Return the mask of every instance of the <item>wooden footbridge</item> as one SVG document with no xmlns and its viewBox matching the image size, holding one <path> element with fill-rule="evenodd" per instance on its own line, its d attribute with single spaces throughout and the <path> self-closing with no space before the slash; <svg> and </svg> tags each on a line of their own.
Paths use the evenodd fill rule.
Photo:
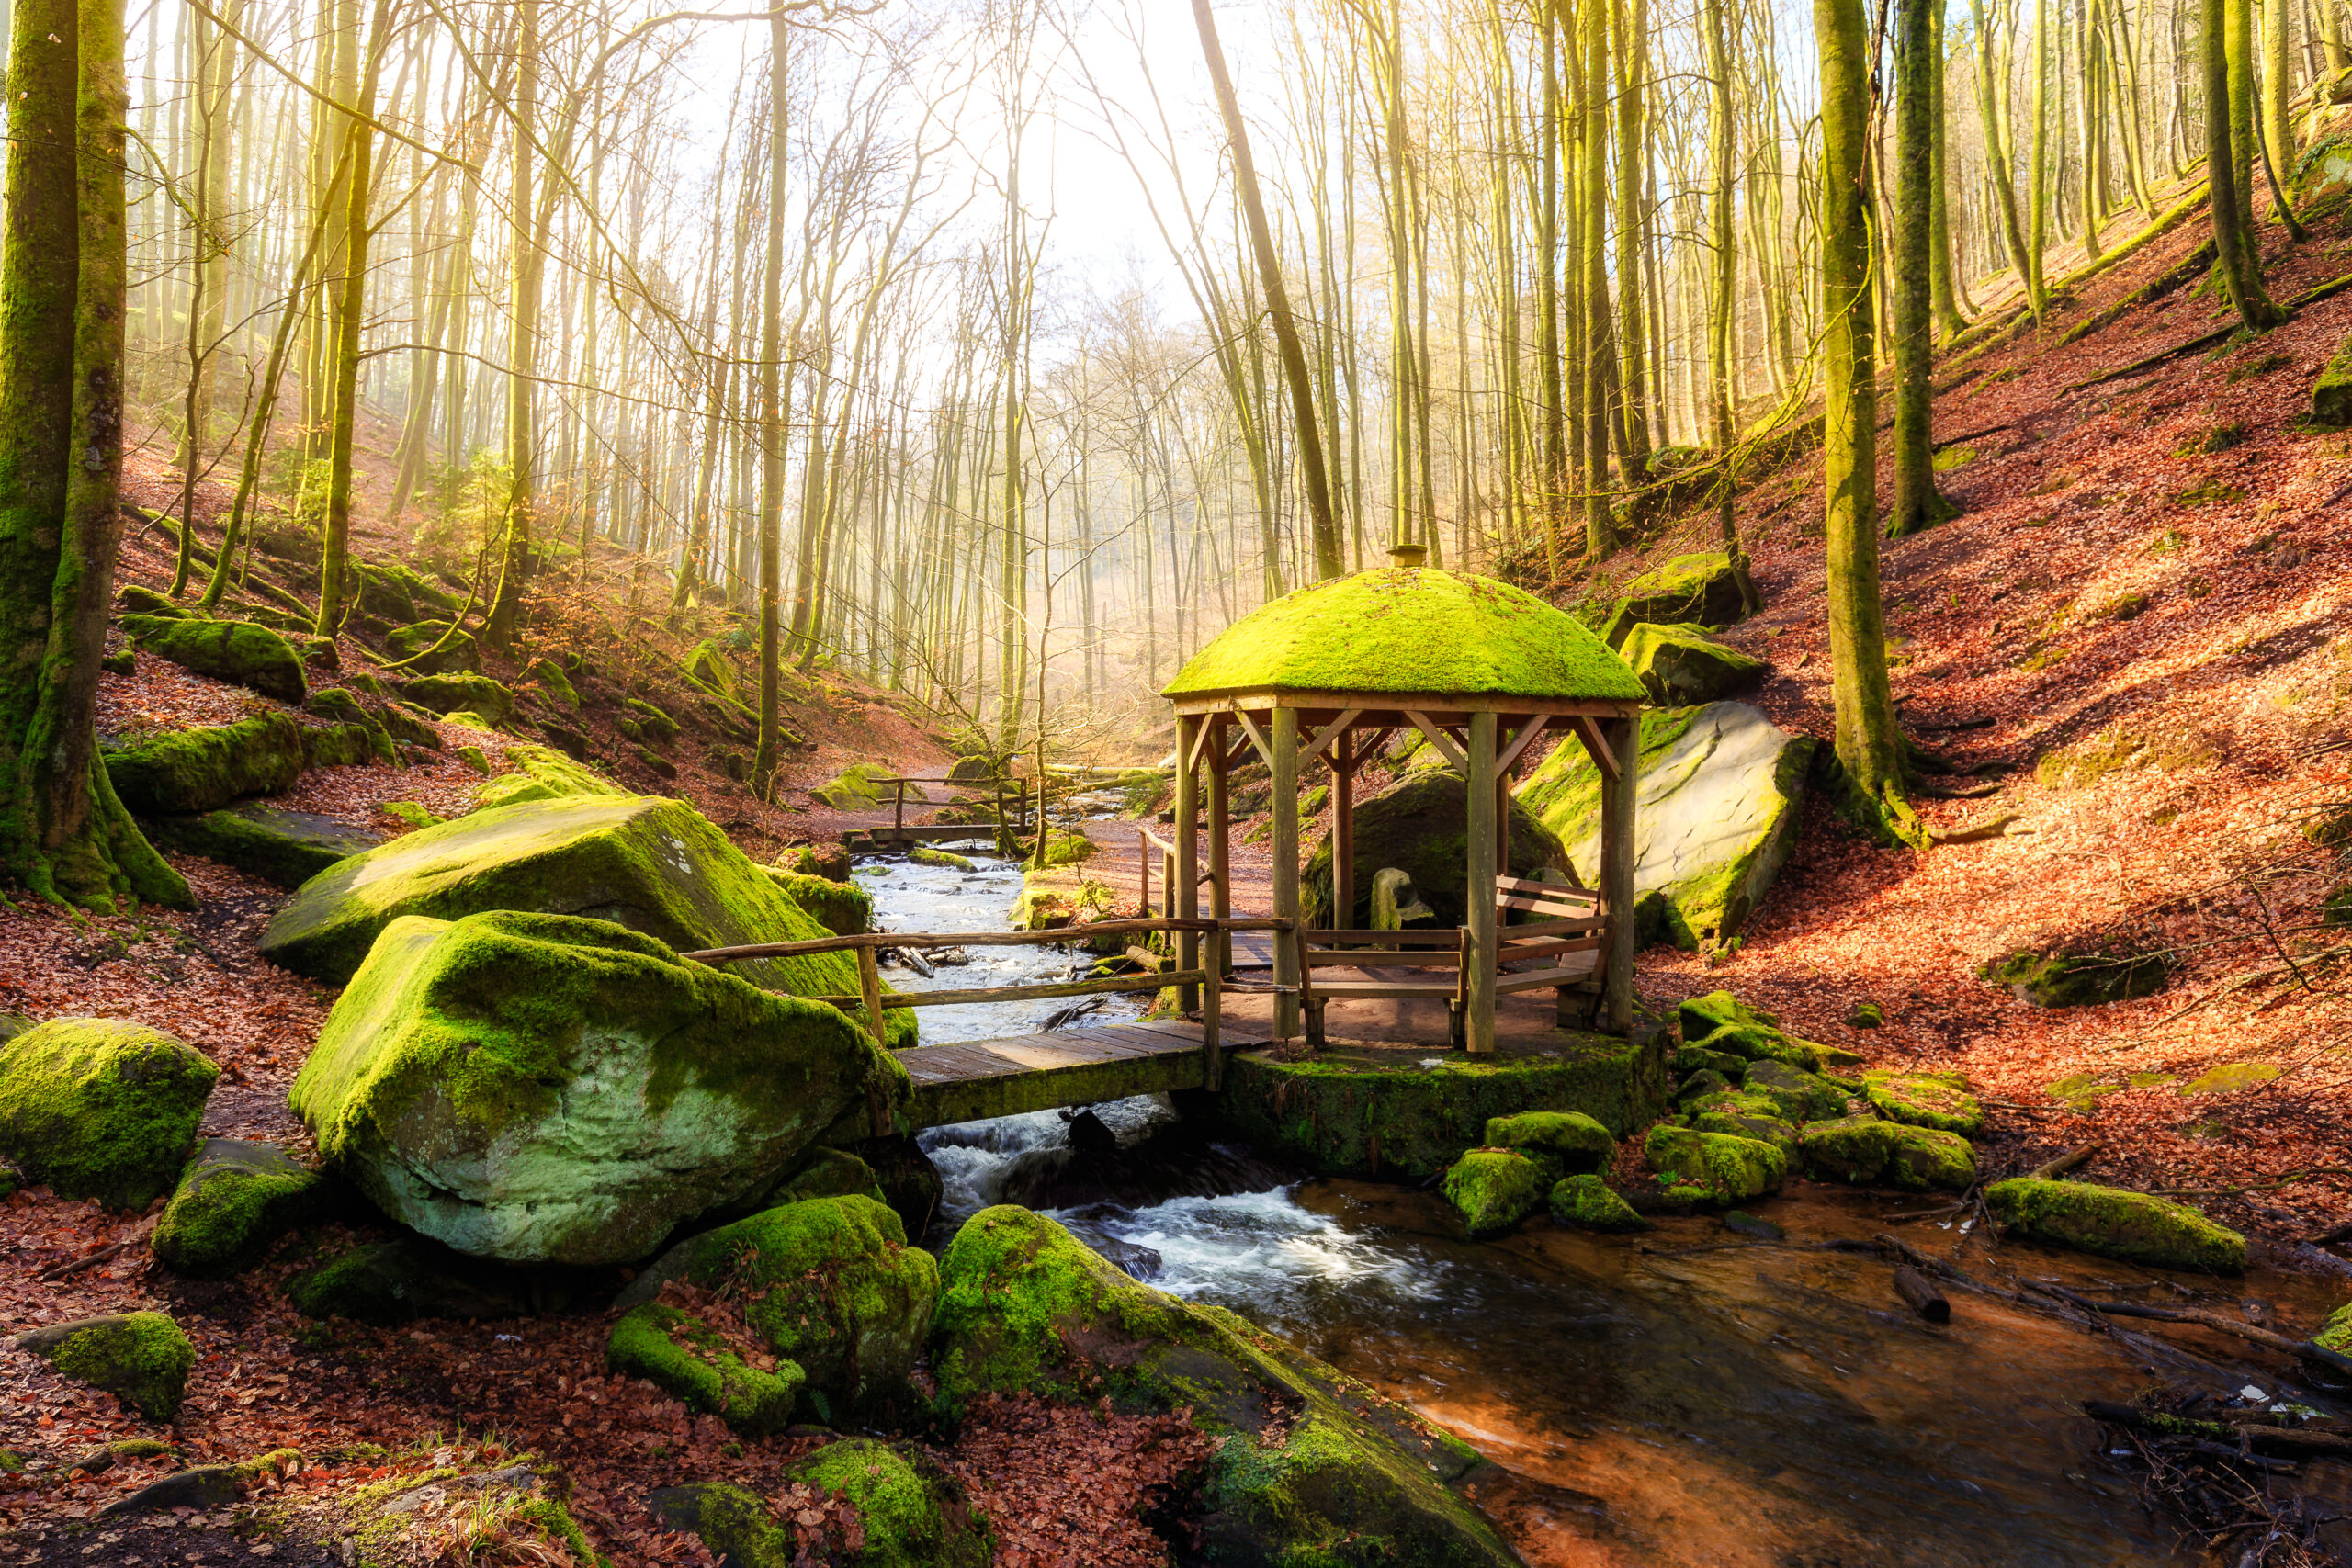
<svg viewBox="0 0 2352 1568">
<path fill-rule="evenodd" d="M 1105 937 L 1271 935 L 1277 942 L 1294 940 L 1290 922 L 1273 919 L 1162 918 L 1102 921 L 1071 930 L 949 933 L 878 932 L 692 952 L 681 956 L 708 964 L 849 951 L 857 957 L 861 993 L 815 998 L 858 1018 L 876 1042 L 884 1040 L 883 1014 L 892 1010 L 1155 991 L 1175 986 L 1198 1010 L 1185 1019 L 1066 1028 L 1011 1037 L 914 1047 L 895 1054 L 914 1079 L 913 1126 L 923 1127 L 1098 1102 L 1141 1094 L 1220 1087 L 1227 1055 L 1272 1043 L 1273 1035 L 1261 1030 L 1231 1030 L 1223 1023 L 1221 998 L 1229 988 L 1265 990 L 1264 985 L 1235 987 L 1214 961 L 1204 967 L 1017 986 L 884 992 L 877 954 L 884 948 L 906 950 L 1063 944 Z"/>
</svg>

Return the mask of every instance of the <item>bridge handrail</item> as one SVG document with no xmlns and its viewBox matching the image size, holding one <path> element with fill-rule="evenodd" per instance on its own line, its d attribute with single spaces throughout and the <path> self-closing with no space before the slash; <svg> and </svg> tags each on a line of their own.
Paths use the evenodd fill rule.
<svg viewBox="0 0 2352 1568">
<path fill-rule="evenodd" d="M 830 1004 L 854 1017 L 862 1012 L 864 1026 L 877 1044 L 887 1042 L 884 1011 L 910 1008 L 1154 990 L 1170 986 L 1200 987 L 1204 1087 L 1215 1090 L 1221 1083 L 1223 1058 L 1218 1037 L 1223 978 L 1214 960 L 1200 968 L 1137 976 L 1091 977 L 1073 981 L 967 989 L 882 993 L 876 954 L 883 948 L 1041 945 L 1066 943 L 1077 938 L 1165 931 L 1211 935 L 1223 931 L 1263 931 L 1287 933 L 1299 940 L 1292 921 L 1277 918 L 1161 918 L 1105 921 L 1041 931 L 948 933 L 871 932 L 777 943 L 748 944 L 685 953 L 680 956 L 707 964 L 848 951 L 856 954 L 861 991 L 857 996 L 822 996 L 807 998 Z"/>
</svg>

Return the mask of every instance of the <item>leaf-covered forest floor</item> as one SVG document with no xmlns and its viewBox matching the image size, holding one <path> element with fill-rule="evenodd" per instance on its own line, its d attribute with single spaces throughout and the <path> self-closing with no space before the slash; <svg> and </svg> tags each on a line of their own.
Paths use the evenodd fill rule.
<svg viewBox="0 0 2352 1568">
<path fill-rule="evenodd" d="M 1725 986 L 1808 1036 L 1854 1046 L 1878 1063 L 1960 1067 L 1990 1102 L 1996 1158 L 2022 1167 L 2063 1147 L 2098 1143 L 2086 1178 L 2189 1195 L 2289 1268 L 2314 1266 L 2296 1243 L 2352 1209 L 2352 998 L 2317 903 L 2345 870 L 2300 829 L 2352 791 L 2352 542 L 2339 525 L 2352 474 L 2352 437 L 2303 423 L 2312 381 L 2352 326 L 2352 292 L 2318 304 L 2266 337 L 2095 389 L 2070 386 L 2209 329 L 2222 307 L 2191 288 L 2063 348 L 2057 333 L 2171 265 L 2202 237 L 2193 221 L 2092 283 L 2043 330 L 1973 362 L 1981 374 L 1938 399 L 1937 430 L 1973 454 L 1940 476 L 1962 516 L 1886 549 L 1883 569 L 1901 710 L 1915 736 L 2000 787 L 1992 798 L 1920 802 L 1944 829 L 2014 811 L 2018 832 L 1915 854 L 1854 840 L 1815 801 L 1788 868 L 1732 953 L 1643 953 L 1639 984 L 1657 1003 Z M 150 1305 L 175 1313 L 199 1347 L 174 1460 L 126 1461 L 62 1484 L 0 1475 L 0 1561 L 163 1563 L 255 1556 L 251 1532 L 227 1509 L 67 1538 L 56 1529 L 175 1466 L 300 1449 L 302 1467 L 260 1487 L 287 1496 L 298 1527 L 263 1544 L 288 1562 L 337 1562 L 344 1498 L 389 1478 L 529 1452 L 563 1466 L 576 1516 L 597 1548 L 620 1562 L 707 1562 L 693 1538 L 653 1531 L 643 1495 L 682 1477 L 739 1479 L 773 1495 L 810 1436 L 749 1444 L 604 1366 L 601 1316 L 372 1328 L 300 1321 L 270 1287 L 297 1259 L 219 1285 L 175 1280 L 137 1247 L 55 1279 L 42 1275 L 138 1234 L 148 1220 L 32 1191 L 0 1201 L 0 1319 L 13 1325 Z M 208 862 L 179 857 L 201 908 L 96 919 L 19 903 L 0 910 L 0 1012 L 127 1014 L 180 1035 L 223 1066 L 204 1131 L 303 1144 L 282 1099 L 333 998 L 256 957 L 256 937 L 285 894 Z M 1001 1563 L 1150 1562 L 1161 1548 L 1134 1516 L 1186 1439 L 1165 1427 L 1008 1403 L 969 1425 L 943 1458 L 998 1521 Z M 1831 734 L 1815 459 L 1749 488 L 1739 509 L 1769 606 L 1726 637 L 1774 667 L 1757 701 L 1786 728 Z M 900 700 L 838 681 L 795 685 L 786 718 L 812 742 L 787 761 L 794 784 L 815 784 L 856 759 L 932 773 L 946 757 Z M 2176 953 L 2170 984 L 2139 1001 L 2044 1012 L 1978 976 L 1984 962 L 2020 948 L 2104 942 Z M 50 1463 L 156 1429 L 18 1350 L 0 1348 L 0 1449 Z M 766 806 L 724 776 L 715 748 L 683 747 L 675 782 L 621 768 L 623 783 L 686 795 L 756 855 L 831 837 L 874 816 Z M 393 833 L 385 802 L 464 810 L 481 777 L 448 760 L 413 768 L 318 769 L 280 803 Z M 266 702 L 140 655 L 133 676 L 103 680 L 101 726 L 221 721 Z M 2337 217 L 2296 248 L 2271 234 L 2266 262 L 2279 298 L 2352 269 L 2352 226 Z M 1712 540 L 1712 518 L 1690 517 L 1609 566 L 1613 580 Z M 421 1564 L 458 1551 L 467 1521 L 422 1511 L 400 1551 Z M 151 532 L 128 549 L 125 581 L 168 581 L 167 541 Z M 1132 884 L 1133 834 L 1116 826 L 1091 874 Z M 151 454 L 133 471 L 137 500 L 167 507 L 175 483 Z M 2183 1093 L 2233 1064 L 2279 1069 L 2251 1087 Z M 590 588 L 626 592 L 618 558 L 598 560 Z M 1884 1008 L 1883 1029 L 1847 1025 L 1860 1001 Z M 367 650 L 346 638 L 345 671 L 368 668 Z M 447 727 L 451 745 L 506 742 Z"/>
</svg>

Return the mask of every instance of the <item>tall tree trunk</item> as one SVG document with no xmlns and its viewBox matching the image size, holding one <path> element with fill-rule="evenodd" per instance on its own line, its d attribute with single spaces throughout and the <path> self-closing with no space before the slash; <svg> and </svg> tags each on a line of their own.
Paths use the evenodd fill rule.
<svg viewBox="0 0 2352 1568">
<path fill-rule="evenodd" d="M 128 107 L 120 0 L 19 0 L 10 39 L 4 228 L 0 228 L 0 874 L 41 898 L 111 913 L 125 897 L 190 907 L 187 885 L 147 843 L 115 795 L 96 745 L 96 698 L 120 535 L 124 325 L 128 293 L 124 163 Z"/>
<path fill-rule="evenodd" d="M 1615 540 L 1608 492 L 1610 383 L 1611 377 L 1607 237 L 1609 52 L 1606 7 L 1601 0 L 1583 0 L 1583 144 L 1580 167 L 1582 200 L 1580 248 L 1583 261 L 1585 468 L 1583 479 L 1587 560 L 1599 561 L 1613 550 Z"/>
<path fill-rule="evenodd" d="M 1951 505 L 1936 490 L 1932 459 L 1932 346 L 1930 278 L 1933 241 L 1933 79 L 1940 73 L 1940 0 L 1896 0 L 1894 19 L 1897 96 L 1895 104 L 1894 197 L 1891 242 L 1893 357 L 1896 379 L 1893 505 L 1884 524 L 1888 538 L 1909 535 L 1953 514 Z"/>
<path fill-rule="evenodd" d="M 2028 307 L 2039 311 L 2038 263 L 2032 260 L 2020 218 L 2011 170 L 2011 150 L 2004 132 L 2004 119 L 1996 85 L 2000 58 L 1981 0 L 1969 0 L 1978 43 L 1978 55 L 1973 73 L 1987 159 L 2006 250 L 2026 292 Z"/>
<path fill-rule="evenodd" d="M 485 626 L 485 639 L 493 649 L 510 646 L 515 634 L 531 565 L 536 518 L 537 436 L 532 376 L 537 372 L 543 258 L 536 245 L 535 174 L 539 51 L 539 0 L 518 0 L 510 194 L 512 299 L 508 356 L 506 441 L 510 484 L 499 582 Z"/>
<path fill-rule="evenodd" d="M 1647 510 L 1643 491 L 1649 479 L 1648 412 L 1645 394 L 1648 349 L 1641 289 L 1644 189 L 1646 152 L 1645 77 L 1648 67 L 1646 0 L 1627 0 L 1623 9 L 1611 8 L 1622 30 L 1618 40 L 1615 252 L 1618 314 L 1617 346 L 1621 361 L 1619 377 L 1624 440 L 1621 454 L 1623 482 L 1628 493 L 1628 523 L 1638 527 Z"/>
<path fill-rule="evenodd" d="M 1949 337 L 1964 328 L 1960 301 L 1963 291 L 1957 276 L 1951 220 L 1948 168 L 1950 122 L 1946 111 L 1946 20 L 1939 12 L 1933 26 L 1932 62 L 1928 68 L 1928 85 L 1930 88 L 1933 146 L 1930 176 L 1933 197 L 1931 251 L 1931 308 L 1937 329 Z"/>
<path fill-rule="evenodd" d="M 2243 17 L 2251 0 L 2202 0 L 2202 60 L 2207 108 L 2207 145 L 2210 188 L 2209 205 L 2215 243 L 2215 265 L 2232 304 L 2247 330 L 2264 331 L 2281 322 L 2285 314 L 2267 296 L 2261 275 L 2258 245 L 2243 186 L 2250 185 L 2250 165 L 2242 155 L 2248 150 L 2234 130 L 2236 106 L 2232 90 L 2238 62 L 2248 37 Z"/>
<path fill-rule="evenodd" d="M 780 12 L 770 17 L 770 112 L 766 228 L 761 307 L 762 333 L 757 380 L 761 485 L 758 507 L 758 599 L 760 620 L 760 691 L 758 739 L 752 771 L 754 787 L 770 799 L 775 792 L 781 750 L 781 532 L 786 433 L 782 406 L 783 307 L 786 210 L 789 151 L 787 131 L 789 28 Z"/>
<path fill-rule="evenodd" d="M 391 0 L 377 0 L 349 141 L 346 217 L 343 225 L 343 275 L 337 281 L 342 295 L 332 317 L 335 329 L 331 367 L 334 382 L 334 427 L 331 437 L 321 595 L 314 632 L 330 639 L 337 635 L 343 617 L 342 595 L 349 539 L 361 339 L 365 318 L 369 194 L 372 188 L 372 116 Z"/>
<path fill-rule="evenodd" d="M 1828 624 L 1834 682 L 1836 757 L 1845 774 L 1849 816 L 1874 834 L 1918 841 L 1917 818 L 1903 798 L 1904 754 L 1886 667 L 1874 501 L 1876 406 L 1870 287 L 1870 39 L 1863 0 L 1814 0 L 1820 61 L 1822 118 L 1821 267 L 1825 383 L 1824 446 Z"/>
</svg>

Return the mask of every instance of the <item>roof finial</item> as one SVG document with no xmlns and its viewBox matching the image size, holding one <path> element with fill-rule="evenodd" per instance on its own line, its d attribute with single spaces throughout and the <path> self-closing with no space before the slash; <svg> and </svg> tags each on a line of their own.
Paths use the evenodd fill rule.
<svg viewBox="0 0 2352 1568">
<path fill-rule="evenodd" d="M 1389 551 L 1393 566 L 1397 568 L 1415 569 L 1423 566 L 1427 554 L 1427 547 L 1420 543 L 1399 541 L 1391 545 Z"/>
</svg>

